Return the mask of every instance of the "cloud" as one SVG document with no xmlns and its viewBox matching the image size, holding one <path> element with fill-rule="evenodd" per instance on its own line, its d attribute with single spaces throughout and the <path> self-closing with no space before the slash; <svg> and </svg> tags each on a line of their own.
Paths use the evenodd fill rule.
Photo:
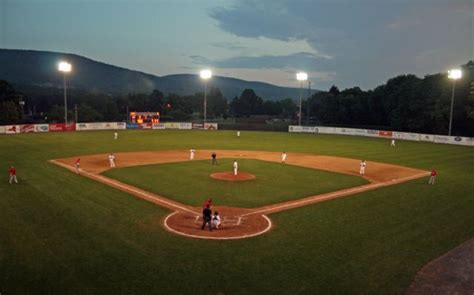
<svg viewBox="0 0 474 295">
<path fill-rule="evenodd" d="M 324 59 L 303 55 L 301 50 L 296 54 L 271 54 L 272 47 L 266 47 L 269 53 L 256 56 L 241 56 L 218 61 L 217 65 L 238 67 L 241 62 L 246 67 L 278 68 L 283 67 L 307 67 L 337 73 L 335 77 L 337 83 L 344 86 L 359 86 L 363 88 L 372 88 L 399 74 L 410 73 L 421 75 L 440 71 L 440 62 L 435 62 L 431 50 L 436 49 L 436 57 L 445 64 L 463 63 L 472 58 L 472 52 L 474 3 L 470 0 L 303 0 L 238 0 L 229 5 L 212 9 L 209 14 L 220 29 L 235 36 L 250 38 L 265 38 L 283 41 L 288 43 L 305 41 L 316 53 L 322 52 L 334 58 Z"/>
<path fill-rule="evenodd" d="M 234 51 L 239 51 L 244 50 L 248 48 L 247 46 L 243 46 L 241 43 L 237 42 L 214 42 L 216 43 L 211 43 L 211 44 L 213 47 L 226 49 Z"/>
<path fill-rule="evenodd" d="M 249 56 L 237 56 L 224 59 L 212 60 L 202 56 L 193 55 L 189 57 L 194 64 L 203 65 L 210 65 L 216 68 L 237 69 L 235 68 L 256 69 L 278 69 L 282 70 L 287 69 L 296 69 L 308 71 L 312 69 L 317 69 L 318 65 L 323 61 L 331 58 L 330 56 L 320 55 L 314 53 L 304 52 L 300 52 L 287 55 L 271 55 Z"/>
</svg>

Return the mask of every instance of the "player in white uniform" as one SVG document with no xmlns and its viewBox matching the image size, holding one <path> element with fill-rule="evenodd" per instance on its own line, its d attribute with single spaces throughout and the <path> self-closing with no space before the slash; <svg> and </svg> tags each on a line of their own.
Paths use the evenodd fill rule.
<svg viewBox="0 0 474 295">
<path fill-rule="evenodd" d="M 115 162 L 115 155 L 112 153 L 108 156 L 110 165 L 111 168 L 115 168 L 116 167 Z"/>
<path fill-rule="evenodd" d="M 114 140 L 117 140 L 118 136 L 118 133 L 116 132 L 114 132 Z"/>
<path fill-rule="evenodd" d="M 287 159 L 287 155 L 286 152 L 283 152 L 281 158 L 281 163 L 285 163 Z"/>
<path fill-rule="evenodd" d="M 212 219 L 212 224 L 215 229 L 218 229 L 220 224 L 221 224 L 221 219 L 217 211 L 215 211 L 213 216 Z"/>
<path fill-rule="evenodd" d="M 237 137 L 240 137 L 240 131 L 237 131 Z"/>
<path fill-rule="evenodd" d="M 234 176 L 236 176 L 238 173 L 238 164 L 236 160 L 234 160 L 233 165 Z"/>
<path fill-rule="evenodd" d="M 190 149 L 190 160 L 193 160 L 195 155 L 195 151 L 192 147 L 192 149 Z"/>
<path fill-rule="evenodd" d="M 362 160 L 360 163 L 360 175 L 363 175 L 361 176 L 365 175 L 365 172 L 366 164 L 365 160 Z"/>
<path fill-rule="evenodd" d="M 391 147 L 395 147 L 395 139 L 392 139 L 391 142 Z"/>
</svg>

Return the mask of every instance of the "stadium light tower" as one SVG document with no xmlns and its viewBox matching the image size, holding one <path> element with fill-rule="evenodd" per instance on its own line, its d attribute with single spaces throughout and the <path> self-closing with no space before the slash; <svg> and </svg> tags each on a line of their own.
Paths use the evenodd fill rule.
<svg viewBox="0 0 474 295">
<path fill-rule="evenodd" d="M 448 71 L 448 78 L 453 80 L 452 92 L 451 103 L 450 113 L 449 128 L 448 135 L 451 136 L 452 124 L 453 108 L 455 89 L 455 82 L 462 77 L 462 71 L 459 69 L 453 69 Z"/>
<path fill-rule="evenodd" d="M 212 77 L 212 73 L 211 70 L 207 69 L 206 70 L 202 70 L 200 73 L 200 77 L 204 80 L 205 84 L 204 103 L 204 114 L 203 112 L 204 118 L 204 124 L 206 124 L 207 120 L 207 81 Z"/>
<path fill-rule="evenodd" d="M 60 62 L 58 66 L 58 70 L 63 73 L 63 78 L 64 98 L 64 109 L 65 113 L 64 115 L 65 123 L 66 125 L 68 121 L 67 114 L 67 97 L 66 78 L 66 74 L 70 72 L 72 67 L 69 63 L 63 61 L 61 62 Z"/>
<path fill-rule="evenodd" d="M 308 77 L 307 73 L 303 72 L 300 72 L 296 74 L 296 77 L 299 82 L 300 80 L 300 90 L 299 107 L 299 124 L 301 127 L 302 111 L 302 90 L 303 82 L 307 80 L 308 78 Z"/>
</svg>

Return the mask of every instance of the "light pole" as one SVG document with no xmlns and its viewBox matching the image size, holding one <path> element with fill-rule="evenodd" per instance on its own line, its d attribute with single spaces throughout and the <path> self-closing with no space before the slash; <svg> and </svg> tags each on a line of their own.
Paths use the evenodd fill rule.
<svg viewBox="0 0 474 295">
<path fill-rule="evenodd" d="M 64 106 L 65 114 L 64 116 L 65 122 L 66 125 L 68 121 L 67 116 L 67 97 L 66 78 L 66 73 L 69 73 L 71 70 L 71 64 L 70 64 L 66 62 L 60 62 L 58 68 L 59 71 L 63 73 L 63 78 L 64 98 Z"/>
<path fill-rule="evenodd" d="M 448 136 L 451 136 L 452 126 L 453 106 L 454 102 L 455 84 L 456 80 L 461 78 L 462 76 L 462 71 L 459 69 L 453 69 L 448 71 L 448 78 L 453 80 L 452 94 L 451 101 L 450 115 L 449 126 Z"/>
<path fill-rule="evenodd" d="M 299 107 L 299 124 L 301 127 L 302 111 L 302 89 L 303 81 L 306 81 L 308 77 L 307 73 L 303 72 L 300 72 L 296 74 L 297 80 L 300 81 L 300 90 Z"/>
<path fill-rule="evenodd" d="M 200 73 L 200 77 L 205 81 L 205 85 L 204 102 L 204 113 L 203 111 L 204 119 L 204 125 L 206 124 L 207 120 L 207 81 L 212 77 L 212 73 L 211 70 L 205 69 L 207 70 L 202 70 Z M 205 126 L 202 127 L 205 128 Z"/>
</svg>

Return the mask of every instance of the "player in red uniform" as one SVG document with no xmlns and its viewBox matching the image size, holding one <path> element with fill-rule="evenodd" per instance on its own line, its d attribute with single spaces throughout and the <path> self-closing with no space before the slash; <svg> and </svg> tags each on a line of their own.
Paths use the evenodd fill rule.
<svg viewBox="0 0 474 295">
<path fill-rule="evenodd" d="M 75 165 L 74 163 L 76 170 L 76 174 L 79 174 L 80 166 L 80 158 L 79 158 L 75 161 Z"/>
<path fill-rule="evenodd" d="M 436 177 L 437 175 L 437 171 L 434 169 L 432 169 L 431 174 L 429 181 L 429 184 L 434 185 L 435 183 Z"/>
<path fill-rule="evenodd" d="M 13 166 L 11 166 L 8 171 L 9 171 L 10 179 L 9 177 L 9 182 L 11 185 L 13 181 L 16 183 L 18 183 L 17 177 L 16 175 L 17 171 L 16 173 L 16 168 Z"/>
<path fill-rule="evenodd" d="M 209 209 L 212 205 L 212 200 L 213 202 L 212 198 L 210 198 L 204 202 L 203 207 L 204 208 L 209 207 Z"/>
</svg>

